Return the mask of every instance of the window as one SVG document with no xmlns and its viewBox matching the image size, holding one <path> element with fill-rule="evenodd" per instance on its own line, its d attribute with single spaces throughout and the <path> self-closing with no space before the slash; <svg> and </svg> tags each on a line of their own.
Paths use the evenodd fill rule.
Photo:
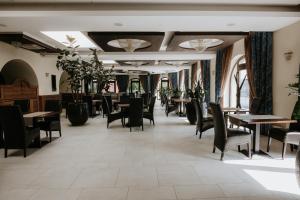
<svg viewBox="0 0 300 200">
<path fill-rule="evenodd" d="M 161 79 L 161 89 L 168 89 L 169 87 L 169 80 L 167 79 Z"/>
<path fill-rule="evenodd" d="M 112 93 L 116 93 L 116 81 L 114 80 L 110 80 L 108 84 L 109 86 L 108 90 L 106 91 Z"/>
<path fill-rule="evenodd" d="M 249 87 L 247 73 L 246 69 L 240 69 L 239 72 L 239 85 L 243 84 L 240 91 L 240 104 L 242 108 L 249 108 Z"/>
<path fill-rule="evenodd" d="M 137 92 L 141 92 L 141 87 L 140 80 L 138 79 L 132 79 L 130 85 L 130 92 L 133 93 Z"/>
</svg>

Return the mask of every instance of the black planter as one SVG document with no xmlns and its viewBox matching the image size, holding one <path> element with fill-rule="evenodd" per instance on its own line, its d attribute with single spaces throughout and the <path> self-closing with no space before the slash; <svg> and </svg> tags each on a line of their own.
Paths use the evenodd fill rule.
<svg viewBox="0 0 300 200">
<path fill-rule="evenodd" d="M 192 126 L 193 125 L 195 124 L 197 119 L 196 114 L 195 108 L 193 104 L 193 103 L 190 102 L 185 104 L 186 108 L 186 112 L 187 118 Z"/>
<path fill-rule="evenodd" d="M 87 103 L 69 103 L 68 108 L 68 118 L 72 125 L 75 126 L 79 126 L 85 124 L 88 119 L 89 114 L 88 111 L 88 107 Z"/>
</svg>

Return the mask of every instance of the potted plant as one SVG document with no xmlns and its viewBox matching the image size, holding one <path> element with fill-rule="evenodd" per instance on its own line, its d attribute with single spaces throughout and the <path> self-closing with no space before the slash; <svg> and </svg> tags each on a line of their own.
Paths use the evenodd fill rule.
<svg viewBox="0 0 300 200">
<path fill-rule="evenodd" d="M 57 58 L 58 59 L 56 64 L 57 68 L 67 72 L 68 76 L 67 80 L 71 88 L 73 99 L 73 103 L 68 103 L 67 110 L 68 118 L 72 125 L 76 126 L 85 124 L 88 119 L 88 105 L 82 101 L 83 89 L 83 82 L 90 82 L 95 79 L 98 81 L 99 88 L 100 92 L 105 86 L 108 82 L 112 71 L 112 69 L 105 69 L 103 66 L 101 61 L 99 61 L 97 54 L 97 50 L 93 49 L 89 49 L 92 51 L 91 57 L 89 57 L 85 60 L 79 55 L 78 50 L 79 46 L 75 46 L 76 40 L 69 36 L 67 36 L 68 44 L 67 48 L 61 51 Z"/>
</svg>

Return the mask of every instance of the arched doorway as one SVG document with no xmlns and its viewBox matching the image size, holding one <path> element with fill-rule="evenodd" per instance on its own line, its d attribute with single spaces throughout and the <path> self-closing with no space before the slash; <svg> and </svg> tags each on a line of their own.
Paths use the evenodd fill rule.
<svg viewBox="0 0 300 200">
<path fill-rule="evenodd" d="M 7 85 L 13 84 L 15 82 L 19 80 L 21 80 L 26 82 L 31 86 L 38 87 L 38 80 L 36 75 L 34 71 L 28 63 L 22 60 L 18 59 L 14 59 L 6 63 L 3 67 L 1 71 L 1 75 L 3 79 L 4 84 Z"/>
</svg>

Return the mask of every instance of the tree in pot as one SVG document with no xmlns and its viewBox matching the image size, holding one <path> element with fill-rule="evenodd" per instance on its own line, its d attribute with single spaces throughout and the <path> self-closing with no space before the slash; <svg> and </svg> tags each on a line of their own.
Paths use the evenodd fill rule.
<svg viewBox="0 0 300 200">
<path fill-rule="evenodd" d="M 103 87 L 107 84 L 109 78 L 112 71 L 112 69 L 108 70 L 104 68 L 101 61 L 99 61 L 97 54 L 97 50 L 91 49 L 92 53 L 90 57 L 85 60 L 79 55 L 78 50 L 79 46 L 75 46 L 76 40 L 69 36 L 67 36 L 68 44 L 67 48 L 61 51 L 58 57 L 56 65 L 58 69 L 62 69 L 64 71 L 69 75 L 67 80 L 70 86 L 72 93 L 73 99 L 73 103 L 69 103 L 67 107 L 68 118 L 72 125 L 76 126 L 85 124 L 88 119 L 88 105 L 82 101 L 83 89 L 83 81 L 91 81 L 95 79 L 98 81 L 98 85 L 102 85 L 100 86 Z M 103 89 L 99 87 L 100 91 Z"/>
</svg>

